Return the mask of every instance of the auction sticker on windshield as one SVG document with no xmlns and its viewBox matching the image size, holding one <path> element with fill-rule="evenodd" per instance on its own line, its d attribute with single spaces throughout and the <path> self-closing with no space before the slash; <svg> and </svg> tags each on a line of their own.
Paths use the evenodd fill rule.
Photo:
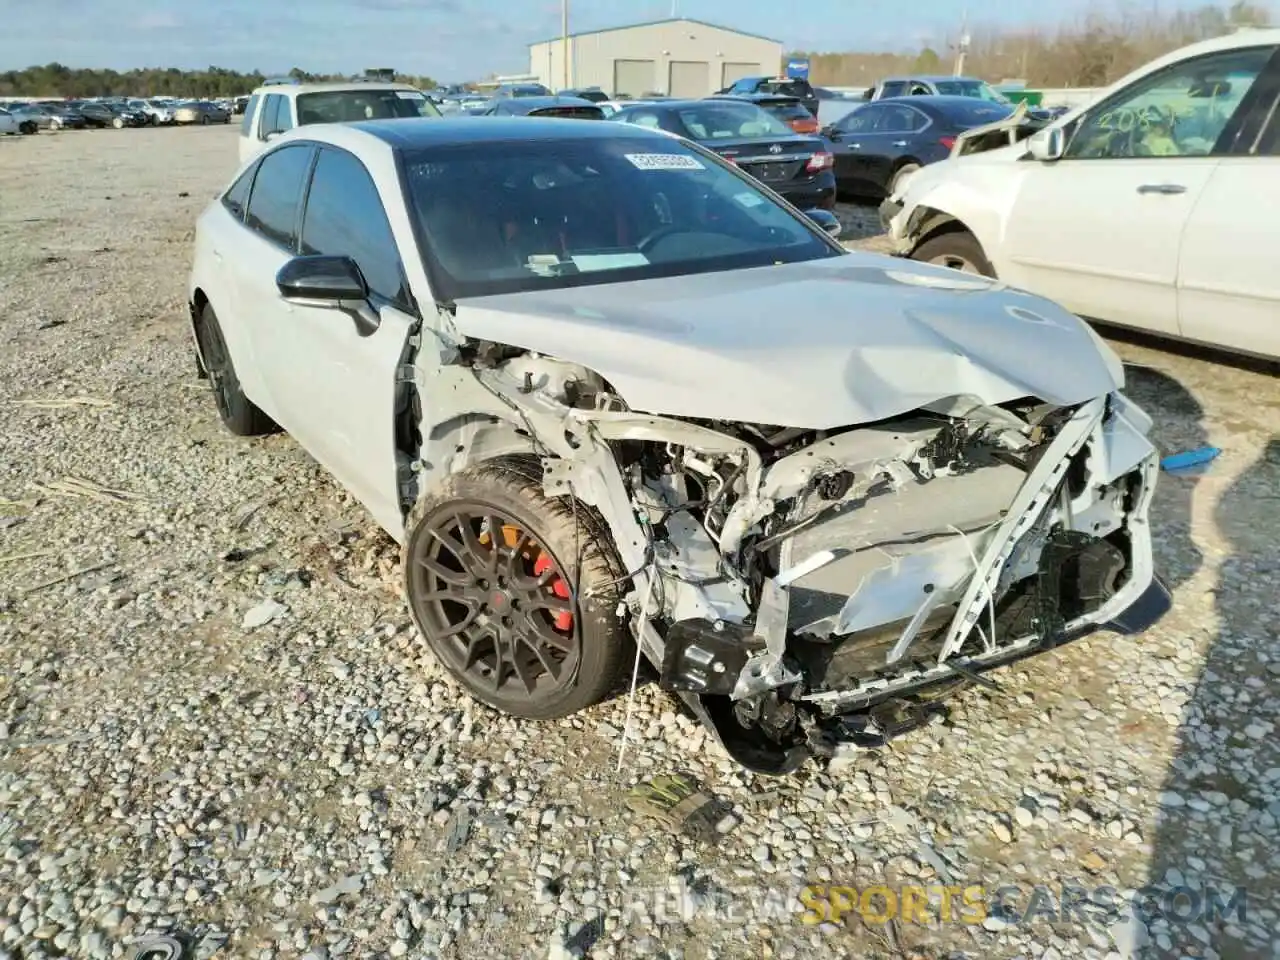
<svg viewBox="0 0 1280 960">
<path fill-rule="evenodd" d="M 626 158 L 637 168 L 643 170 L 702 170 L 706 167 L 698 160 L 691 156 L 676 154 L 625 154 Z"/>
<path fill-rule="evenodd" d="M 396 91 L 396 96 L 401 99 L 418 100 L 425 99 L 425 95 L 419 92 L 413 91 Z"/>
</svg>

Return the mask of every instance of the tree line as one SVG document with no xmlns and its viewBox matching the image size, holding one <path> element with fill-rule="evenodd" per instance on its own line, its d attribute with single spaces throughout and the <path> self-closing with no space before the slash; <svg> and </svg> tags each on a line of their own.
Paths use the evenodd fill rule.
<svg viewBox="0 0 1280 960">
<path fill-rule="evenodd" d="M 1006 79 L 1023 79 L 1032 87 L 1094 87 L 1106 85 L 1156 57 L 1190 43 L 1230 33 L 1238 28 L 1270 26 L 1268 10 L 1249 0 L 1238 0 L 1227 5 L 1207 4 L 1194 9 L 1162 12 L 1154 5 L 1121 4 L 1111 11 L 1097 10 L 1052 29 L 1010 30 L 971 24 L 968 30 L 970 41 L 964 62 L 964 73 L 996 82 Z M 884 76 L 906 73 L 951 73 L 955 63 L 959 30 L 955 34 L 912 53 L 826 53 L 798 51 L 789 55 L 810 58 L 810 81 L 821 86 L 870 86 Z"/>
<path fill-rule="evenodd" d="M 243 72 L 212 66 L 204 70 L 182 70 L 175 68 L 142 68 L 124 71 L 101 69 L 72 68 L 56 62 L 41 66 L 0 72 L 0 96 L 63 97 L 132 96 L 136 97 L 163 96 L 198 98 L 218 98 L 245 95 L 265 81 L 267 75 L 259 71 Z M 295 67 L 286 75 L 304 82 L 342 81 L 350 79 L 350 75 L 331 75 L 311 73 Z M 437 84 L 430 78 L 397 74 L 396 79 L 429 91 Z"/>
</svg>

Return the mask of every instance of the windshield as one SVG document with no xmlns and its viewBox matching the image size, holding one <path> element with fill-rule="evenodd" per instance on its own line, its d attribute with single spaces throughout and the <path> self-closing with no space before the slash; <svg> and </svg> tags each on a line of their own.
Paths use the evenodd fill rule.
<svg viewBox="0 0 1280 960">
<path fill-rule="evenodd" d="M 805 98 L 810 95 L 810 87 L 806 81 L 793 80 L 791 81 L 770 81 L 760 85 L 760 91 L 769 93 Z"/>
<path fill-rule="evenodd" d="M 352 90 L 305 93 L 296 96 L 299 125 L 334 122 L 347 122 L 378 119 L 426 117 L 439 117 L 441 112 L 421 92 L 414 90 L 372 88 Z"/>
<path fill-rule="evenodd" d="M 969 97 L 976 98 L 995 103 L 1008 104 L 1009 100 L 984 81 L 976 80 L 939 80 L 934 83 L 938 94 Z"/>
<path fill-rule="evenodd" d="M 792 136 L 793 132 L 786 124 L 756 105 L 747 103 L 704 103 L 679 110 L 679 118 L 689 138 L 700 141 L 713 141 L 727 139 L 747 139 L 761 137 Z"/>
<path fill-rule="evenodd" d="M 438 296 L 450 299 L 736 269 L 838 256 L 841 252 L 815 226 L 789 212 L 744 174 L 677 139 L 625 137 L 481 142 L 405 155 L 410 210 L 424 237 L 428 269 Z"/>
<path fill-rule="evenodd" d="M 551 95 L 551 91 L 547 87 L 537 84 L 522 85 L 500 88 L 499 95 L 513 97 L 525 97 L 544 96 Z"/>
</svg>

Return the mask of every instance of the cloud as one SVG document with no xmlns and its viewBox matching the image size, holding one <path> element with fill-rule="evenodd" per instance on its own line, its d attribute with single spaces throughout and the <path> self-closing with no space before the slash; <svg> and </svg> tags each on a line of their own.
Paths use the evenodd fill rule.
<svg viewBox="0 0 1280 960">
<path fill-rule="evenodd" d="M 138 29 L 149 31 L 160 31 L 179 28 L 182 24 L 178 17 L 170 11 L 153 11 L 142 15 L 137 22 Z"/>
</svg>

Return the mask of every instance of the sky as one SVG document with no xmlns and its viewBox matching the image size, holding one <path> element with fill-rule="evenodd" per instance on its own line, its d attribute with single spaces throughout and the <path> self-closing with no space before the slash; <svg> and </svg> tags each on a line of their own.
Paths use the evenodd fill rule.
<svg viewBox="0 0 1280 960">
<path fill-rule="evenodd" d="M 315 73 L 344 73 L 382 66 L 444 82 L 477 79 L 491 73 L 521 73 L 529 70 L 527 44 L 560 35 L 561 0 L 286 0 L 274 3 L 243 0 L 0 0 L 0 71 L 56 61 L 70 66 L 124 69 L 141 66 L 219 67 L 276 74 L 296 66 Z M 811 0 L 676 0 L 678 14 L 781 40 L 785 50 L 910 50 L 929 42 L 939 46 L 946 35 L 957 31 L 967 2 L 971 20 L 987 25 L 1055 25 L 1095 9 L 1115 9 L 1120 0 Z M 597 29 L 671 16 L 672 0 L 570 0 L 570 31 Z M 1127 0 L 1164 9 L 1201 5 L 1201 0 Z"/>
</svg>

